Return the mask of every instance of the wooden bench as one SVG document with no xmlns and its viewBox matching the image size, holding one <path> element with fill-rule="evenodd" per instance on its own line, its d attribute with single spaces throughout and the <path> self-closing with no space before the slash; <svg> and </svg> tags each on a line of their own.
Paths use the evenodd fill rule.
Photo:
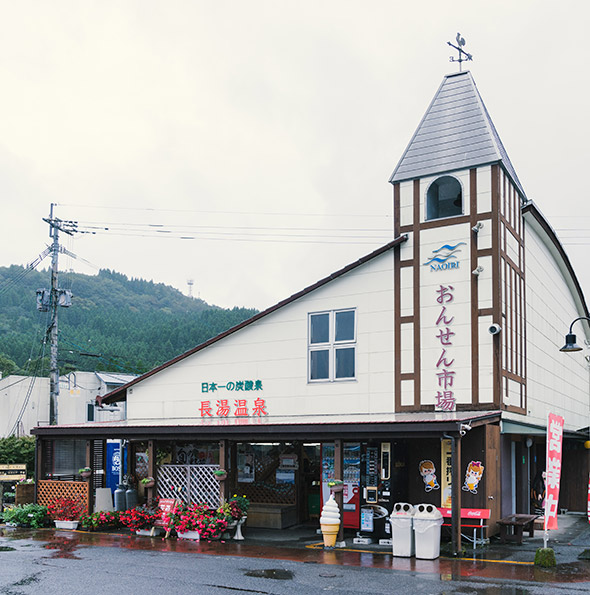
<svg viewBox="0 0 590 595">
<path fill-rule="evenodd" d="M 462 536 L 473 543 L 474 547 L 485 543 L 484 530 L 489 526 L 483 522 L 491 517 L 491 509 L 477 509 L 461 508 L 460 515 L 461 529 L 473 529 L 473 536 L 471 537 L 462 533 Z M 452 508 L 438 508 L 445 520 L 443 526 L 448 527 L 452 527 Z M 478 529 L 482 534 L 478 539 L 477 534 Z"/>
<path fill-rule="evenodd" d="M 521 546 L 522 543 L 524 529 L 529 532 L 529 537 L 534 537 L 534 522 L 538 515 L 520 514 L 513 514 L 499 520 L 498 523 L 500 526 L 500 540 L 502 544 L 508 541 L 514 542 Z"/>
<path fill-rule="evenodd" d="M 167 499 L 160 499 L 158 505 L 162 513 L 172 512 L 176 506 L 178 501 L 172 498 Z M 155 536 L 157 530 L 163 529 L 165 532 L 165 538 L 169 537 L 171 529 L 166 527 L 165 521 L 161 518 L 154 522 L 149 536 Z"/>
</svg>

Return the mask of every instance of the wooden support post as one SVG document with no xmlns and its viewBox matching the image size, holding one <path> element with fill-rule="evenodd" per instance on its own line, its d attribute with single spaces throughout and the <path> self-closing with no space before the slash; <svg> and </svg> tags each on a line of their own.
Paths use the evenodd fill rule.
<svg viewBox="0 0 590 595">
<path fill-rule="evenodd" d="M 296 500 L 298 523 L 301 523 L 308 518 L 306 512 L 307 504 L 306 500 L 307 498 L 307 491 L 304 480 L 304 472 L 303 468 L 304 460 L 304 451 L 303 442 L 298 441 L 294 443 L 297 454 L 297 469 L 295 472 Z"/>
<path fill-rule="evenodd" d="M 238 476 L 237 463 L 237 443 L 232 441 L 228 441 L 229 449 L 228 476 L 229 482 L 229 486 L 233 492 L 233 493 L 237 493 L 237 480 Z"/>
<path fill-rule="evenodd" d="M 35 480 L 34 489 L 34 503 L 37 504 L 38 488 L 39 482 L 41 479 L 45 479 L 43 471 L 43 450 L 46 444 L 44 440 L 37 436 L 35 444 L 35 463 L 34 476 Z"/>
<path fill-rule="evenodd" d="M 498 424 L 489 424 L 485 426 L 485 454 L 484 493 L 486 497 L 485 507 L 491 509 L 491 514 L 488 523 L 487 538 L 495 534 L 498 529 L 497 521 L 501 518 L 501 500 L 500 496 L 501 490 L 500 455 L 500 428 Z M 529 487 L 527 484 L 527 496 L 530 501 Z M 530 449 L 528 451 L 530 455 Z"/>
<path fill-rule="evenodd" d="M 453 555 L 459 555 L 462 549 L 461 540 L 461 448 L 461 438 L 453 435 L 452 440 L 452 449 L 451 453 L 452 461 L 452 545 Z"/>
<path fill-rule="evenodd" d="M 92 514 L 93 512 L 94 481 L 93 476 L 95 471 L 96 471 L 93 467 L 93 440 L 86 440 L 86 452 L 85 454 L 86 466 L 92 469 L 92 473 L 87 480 L 88 487 L 87 494 L 87 508 L 88 514 Z"/>
<path fill-rule="evenodd" d="M 225 438 L 219 441 L 219 464 L 221 469 L 225 469 L 227 472 L 228 464 L 228 442 Z M 225 481 L 219 481 L 219 490 L 220 506 L 223 501 L 228 501 L 230 479 L 229 474 Z"/>
<path fill-rule="evenodd" d="M 156 440 L 148 440 L 148 476 L 153 478 L 157 481 L 156 456 Z M 153 504 L 155 495 L 157 492 L 157 483 L 152 487 L 146 489 L 146 496 L 147 504 L 151 506 Z"/>
<path fill-rule="evenodd" d="M 135 476 L 136 462 L 136 443 L 129 440 L 127 451 L 127 474 L 131 477 Z"/>
<path fill-rule="evenodd" d="M 334 451 L 334 477 L 341 480 L 343 476 L 343 445 L 342 440 L 335 440 Z M 337 538 L 337 545 L 344 543 L 343 511 L 343 492 L 339 492 L 335 494 L 335 499 L 340 511 L 341 517 L 340 527 Z"/>
</svg>

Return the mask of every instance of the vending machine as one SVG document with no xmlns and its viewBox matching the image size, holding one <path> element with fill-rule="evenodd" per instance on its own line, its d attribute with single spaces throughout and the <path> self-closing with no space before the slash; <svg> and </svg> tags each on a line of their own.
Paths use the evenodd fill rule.
<svg viewBox="0 0 590 595">
<path fill-rule="evenodd" d="M 394 504 L 392 490 L 392 443 L 388 442 L 363 444 L 361 455 L 361 498 L 360 535 L 377 540 L 391 538 L 391 530 L 389 522 L 389 518 Z"/>
<path fill-rule="evenodd" d="M 334 472 L 334 444 L 324 442 L 321 447 L 322 473 L 322 503 L 326 502 L 330 495 L 329 481 L 336 479 L 342 479 L 344 485 L 343 494 L 343 525 L 345 528 L 360 529 L 360 487 L 361 471 L 360 467 L 361 443 L 343 443 L 343 474 L 342 478 L 336 478 Z"/>
</svg>

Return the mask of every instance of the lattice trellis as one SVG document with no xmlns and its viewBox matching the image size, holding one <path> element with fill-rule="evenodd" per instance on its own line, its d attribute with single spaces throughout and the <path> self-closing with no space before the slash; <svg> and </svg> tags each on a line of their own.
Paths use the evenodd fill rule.
<svg viewBox="0 0 590 595">
<path fill-rule="evenodd" d="M 53 502 L 56 498 L 65 498 L 78 499 L 86 505 L 89 496 L 88 492 L 89 486 L 88 482 L 74 481 L 63 481 L 41 480 L 38 482 L 37 495 L 37 504 L 46 506 Z"/>
<path fill-rule="evenodd" d="M 161 465 L 158 470 L 157 495 L 161 498 L 179 498 L 186 502 L 207 504 L 211 508 L 216 508 L 220 506 L 221 502 L 220 485 L 214 474 L 215 469 L 219 469 L 219 465 Z"/>
</svg>

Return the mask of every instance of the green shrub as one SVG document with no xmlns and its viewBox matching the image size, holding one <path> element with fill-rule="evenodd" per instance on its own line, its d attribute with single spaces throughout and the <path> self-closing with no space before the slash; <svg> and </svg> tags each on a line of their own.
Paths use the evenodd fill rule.
<svg viewBox="0 0 590 595">
<path fill-rule="evenodd" d="M 31 504 L 18 505 L 4 511 L 4 521 L 35 528 L 41 527 L 48 521 L 48 512 L 46 507 L 31 503 Z"/>
<path fill-rule="evenodd" d="M 551 548 L 540 548 L 536 551 L 534 563 L 536 566 L 540 566 L 544 568 L 550 568 L 556 566 L 556 560 L 554 550 Z"/>
</svg>

